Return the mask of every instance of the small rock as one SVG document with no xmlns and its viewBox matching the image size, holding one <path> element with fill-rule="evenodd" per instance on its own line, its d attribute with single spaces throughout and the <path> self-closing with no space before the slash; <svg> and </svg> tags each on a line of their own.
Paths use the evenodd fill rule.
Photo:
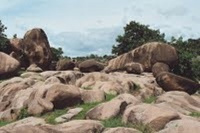
<svg viewBox="0 0 200 133">
<path fill-rule="evenodd" d="M 55 120 L 57 123 L 61 123 L 66 122 L 70 120 L 75 116 L 80 113 L 83 109 L 84 108 L 76 108 L 72 109 L 68 110 L 69 111 L 65 114 L 56 118 Z"/>
</svg>

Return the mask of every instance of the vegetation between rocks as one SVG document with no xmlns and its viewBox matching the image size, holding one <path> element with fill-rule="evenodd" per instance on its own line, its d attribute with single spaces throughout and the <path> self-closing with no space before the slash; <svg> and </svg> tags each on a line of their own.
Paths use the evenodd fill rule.
<svg viewBox="0 0 200 133">
<path fill-rule="evenodd" d="M 190 116 L 200 118 L 200 112 L 193 112 L 188 115 Z"/>
<path fill-rule="evenodd" d="M 133 128 L 138 130 L 142 132 L 143 133 L 153 133 L 153 131 L 149 126 L 142 123 L 133 124 L 129 123 L 125 124 L 122 120 L 123 119 L 119 116 L 105 120 L 102 121 L 102 125 L 103 123 L 104 127 L 109 128 L 122 127 Z"/>
<path fill-rule="evenodd" d="M 146 98 L 145 98 L 143 102 L 146 103 L 150 104 L 155 102 L 156 100 L 156 96 L 150 96 Z"/>
</svg>

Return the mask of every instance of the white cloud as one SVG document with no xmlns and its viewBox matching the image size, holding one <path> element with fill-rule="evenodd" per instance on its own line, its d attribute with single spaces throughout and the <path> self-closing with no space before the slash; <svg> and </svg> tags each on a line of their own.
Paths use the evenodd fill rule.
<svg viewBox="0 0 200 133">
<path fill-rule="evenodd" d="M 57 1 L 49 0 L 36 0 L 32 1 L 28 0 L 1 0 L 0 11 L 0 15 L 3 22 L 8 28 L 6 32 L 10 38 L 13 34 L 17 33 L 19 37 L 23 37 L 24 33 L 28 30 L 35 27 L 41 27 L 47 32 L 49 39 L 53 45 L 57 47 L 59 46 L 64 49 L 66 55 L 75 56 L 87 55 L 92 53 L 99 54 L 108 54 L 111 52 L 111 48 L 115 41 L 116 36 L 122 33 L 123 28 L 128 21 L 134 20 L 144 24 L 150 25 L 153 28 L 159 29 L 166 34 L 168 39 L 171 35 L 176 36 L 193 37 L 195 38 L 200 37 L 200 19 L 199 14 L 200 10 L 199 7 L 200 1 L 196 0 L 166 0 L 168 1 L 160 0 L 83 0 L 61 0 Z"/>
</svg>

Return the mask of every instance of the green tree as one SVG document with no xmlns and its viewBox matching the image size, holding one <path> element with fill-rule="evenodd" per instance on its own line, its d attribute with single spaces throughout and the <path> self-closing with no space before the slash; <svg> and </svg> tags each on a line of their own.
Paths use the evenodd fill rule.
<svg viewBox="0 0 200 133">
<path fill-rule="evenodd" d="M 10 52 L 9 45 L 8 46 L 9 41 L 4 33 L 7 28 L 8 27 L 5 27 L 2 23 L 0 19 L 0 51 L 7 53 L 9 53 Z"/>
<path fill-rule="evenodd" d="M 58 47 L 60 48 L 57 48 L 51 47 L 52 55 L 53 55 L 52 59 L 53 61 L 57 61 L 61 58 L 63 57 L 63 53 L 64 53 L 62 49 L 63 48 Z"/>
<path fill-rule="evenodd" d="M 200 79 L 200 76 L 199 71 L 200 71 L 198 66 L 200 66 L 199 58 L 196 57 L 200 55 L 200 39 L 193 39 L 183 40 L 183 37 L 179 37 L 177 40 L 175 37 L 172 37 L 171 42 L 168 42 L 176 48 L 178 55 L 179 59 L 179 63 L 178 64 L 173 70 L 173 72 L 179 75 L 187 77 L 191 79 Z"/>
<path fill-rule="evenodd" d="M 124 33 L 123 35 L 119 35 L 116 40 L 118 43 L 115 47 L 115 44 L 112 49 L 112 53 L 116 55 L 119 55 L 127 52 L 145 43 L 154 41 L 158 41 L 165 42 L 165 38 L 164 40 L 165 34 L 161 34 L 159 30 L 150 29 L 148 25 L 144 25 L 134 21 L 132 21 L 124 27 Z"/>
</svg>

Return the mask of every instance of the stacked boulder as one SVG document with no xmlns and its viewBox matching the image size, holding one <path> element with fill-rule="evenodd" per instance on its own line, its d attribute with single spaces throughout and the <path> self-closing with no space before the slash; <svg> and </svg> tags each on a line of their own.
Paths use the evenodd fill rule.
<svg viewBox="0 0 200 133">
<path fill-rule="evenodd" d="M 45 70 L 46 69 L 48 69 L 52 59 L 52 54 L 47 36 L 45 32 L 41 29 L 37 28 L 34 28 L 34 29 L 27 31 L 23 39 L 12 39 L 10 40 L 10 44 L 12 48 L 13 52 L 12 55 L 17 59 L 26 67 L 31 66 L 29 65 L 35 64 L 39 66 L 41 68 Z"/>
</svg>

